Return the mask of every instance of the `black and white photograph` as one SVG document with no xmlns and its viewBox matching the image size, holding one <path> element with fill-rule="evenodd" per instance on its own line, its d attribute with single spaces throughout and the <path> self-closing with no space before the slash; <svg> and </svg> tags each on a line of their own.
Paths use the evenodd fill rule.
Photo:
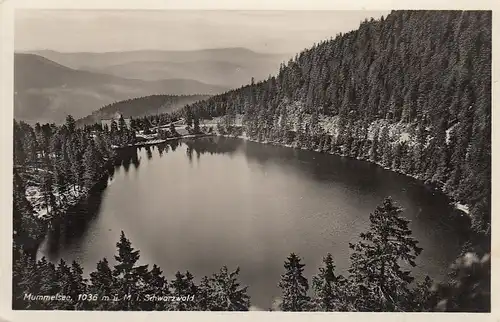
<svg viewBox="0 0 500 322">
<path fill-rule="evenodd" d="M 13 89 L 12 162 L 12 212 L 3 214 L 12 218 L 12 284 L 11 308 L 15 311 L 223 311 L 360 312 L 491 312 L 492 114 L 492 10 L 185 10 L 16 8 L 13 18 Z"/>
</svg>

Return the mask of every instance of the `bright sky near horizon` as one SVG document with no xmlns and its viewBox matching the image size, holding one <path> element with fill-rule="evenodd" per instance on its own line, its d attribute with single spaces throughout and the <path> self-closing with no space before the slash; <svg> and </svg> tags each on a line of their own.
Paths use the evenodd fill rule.
<svg viewBox="0 0 500 322">
<path fill-rule="evenodd" d="M 279 53 L 294 53 L 311 46 L 316 42 L 333 37 L 340 32 L 347 32 L 357 28 L 362 20 L 372 18 L 379 19 L 382 15 L 386 16 L 389 11 L 228 11 L 128 10 L 37 10 L 17 9 L 15 16 L 15 51 L 22 51 L 46 49 L 64 52 L 98 52 L 144 50 L 194 50 L 211 48 L 244 47 L 258 52 Z"/>
</svg>

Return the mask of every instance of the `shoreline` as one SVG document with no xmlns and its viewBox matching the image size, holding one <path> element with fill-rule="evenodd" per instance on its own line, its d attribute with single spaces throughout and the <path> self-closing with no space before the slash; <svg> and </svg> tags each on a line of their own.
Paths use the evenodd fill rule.
<svg viewBox="0 0 500 322">
<path fill-rule="evenodd" d="M 269 141 L 260 141 L 252 139 L 245 135 L 240 135 L 236 136 L 227 134 L 219 134 L 218 132 L 217 136 L 242 139 L 246 141 L 258 143 L 297 149 L 314 152 L 338 156 L 366 162 L 376 165 L 386 170 L 406 176 L 415 179 L 426 186 L 430 187 L 434 190 L 438 191 L 444 194 L 449 200 L 449 204 L 462 216 L 467 216 L 470 220 L 470 210 L 468 206 L 458 201 L 453 198 L 441 188 L 437 188 L 428 184 L 418 176 L 404 173 L 400 170 L 393 169 L 389 167 L 384 166 L 378 162 L 375 162 L 371 160 L 357 157 L 352 157 L 350 156 L 328 151 L 326 152 L 318 150 L 314 150 L 301 147 L 301 148 L 295 146 L 290 144 L 283 144 L 275 142 Z"/>
<path fill-rule="evenodd" d="M 132 145 L 116 148 L 117 149 L 133 147 L 138 147 L 156 145 L 171 141 L 182 139 L 194 139 L 208 137 L 221 137 L 241 139 L 246 141 L 263 144 L 268 144 L 276 146 L 302 150 L 333 155 L 366 162 L 374 164 L 384 169 L 415 179 L 420 183 L 444 194 L 448 198 L 450 207 L 453 207 L 456 211 L 456 215 L 462 217 L 466 216 L 470 218 L 467 207 L 461 209 L 462 205 L 454 200 L 442 190 L 427 184 L 417 176 L 406 174 L 400 171 L 385 167 L 378 163 L 370 160 L 352 157 L 329 151 L 325 152 L 319 150 L 315 150 L 302 147 L 297 147 L 291 144 L 285 144 L 269 141 L 260 141 L 249 138 L 245 134 L 236 136 L 227 134 L 221 134 L 216 132 L 209 134 L 188 135 L 159 140 L 152 140 L 144 142 L 140 142 Z M 46 218 L 47 226 L 43 233 L 40 237 L 34 250 L 33 256 L 38 259 L 39 252 L 49 233 L 50 229 L 53 229 L 54 218 Z M 97 186 L 103 182 L 104 178 L 109 177 L 106 173 L 101 178 L 88 192 L 81 195 L 81 197 L 76 204 L 68 206 L 65 213 L 61 217 L 65 216 L 69 208 L 74 207 L 88 199 L 90 195 L 90 190 L 94 190 Z M 103 189 L 107 189 L 108 184 L 107 179 Z M 107 161 L 111 162 L 114 158 Z"/>
<path fill-rule="evenodd" d="M 44 229 L 43 233 L 35 237 L 36 241 L 36 245 L 34 247 L 32 256 L 36 257 L 41 246 L 49 234 L 50 229 L 53 229 L 56 220 L 65 217 L 70 209 L 76 207 L 88 199 L 95 188 L 104 184 L 103 190 L 108 186 L 109 173 L 106 170 L 99 179 L 89 190 L 78 190 L 76 194 L 72 200 L 67 202 L 62 208 L 60 208 L 62 215 L 58 219 L 59 216 L 48 215 L 40 211 L 34 210 L 33 216 L 42 222 Z M 151 140 L 128 145 L 126 146 L 112 146 L 113 151 L 132 147 L 142 147 L 161 144 L 167 142 L 187 138 L 194 138 L 216 136 L 216 134 L 190 134 L 192 135 L 187 135 L 164 139 Z M 117 155 L 107 160 L 105 167 L 106 169 L 110 166 L 112 166 Z M 32 206 L 33 204 L 32 197 L 28 195 L 28 200 Z M 28 191 L 33 191 L 33 189 L 28 189 Z"/>
<path fill-rule="evenodd" d="M 43 224 L 43 232 L 39 235 L 35 237 L 35 244 L 29 254 L 32 257 L 36 259 L 40 248 L 48 236 L 51 229 L 53 229 L 58 224 L 58 220 L 60 220 L 67 216 L 69 210 L 74 208 L 89 200 L 90 197 L 97 187 L 102 186 L 101 189 L 105 189 L 108 184 L 109 174 L 106 170 L 93 185 L 89 190 L 79 190 L 77 194 L 72 201 L 68 201 L 62 208 L 60 215 L 56 216 L 51 215 L 49 216 L 41 214 L 35 210 L 33 216 Z M 111 158 L 107 160 L 105 168 L 107 168 L 112 165 L 114 158 Z M 28 200 L 31 205 L 33 201 Z"/>
<path fill-rule="evenodd" d="M 251 139 L 245 134 L 241 135 L 221 134 L 215 130 L 213 133 L 195 134 L 181 136 L 164 139 L 151 140 L 137 143 L 125 146 L 112 146 L 113 149 L 122 149 L 132 147 L 141 147 L 161 144 L 170 141 L 182 139 L 208 137 L 217 136 L 242 139 L 247 141 L 264 144 L 268 144 L 278 146 L 315 152 L 338 156 L 371 163 L 376 165 L 386 170 L 412 178 L 429 187 L 444 194 L 449 200 L 450 205 L 462 216 L 466 216 L 471 219 L 469 206 L 458 201 L 445 192 L 443 188 L 439 188 L 430 185 L 423 180 L 419 176 L 405 173 L 400 170 L 395 169 L 385 166 L 378 162 L 375 162 L 371 160 L 357 157 L 353 157 L 329 151 L 327 152 L 318 150 L 314 150 L 302 147 L 300 148 L 290 144 L 283 144 L 278 142 L 266 141 L 261 142 L 255 139 Z M 211 127 L 214 128 L 214 127 L 211 123 Z"/>
<path fill-rule="evenodd" d="M 112 148 L 114 150 L 123 149 L 133 147 L 141 147 L 155 145 L 165 143 L 169 141 L 180 140 L 180 139 L 191 138 L 208 137 L 213 136 L 217 136 L 217 134 L 190 134 L 188 135 L 180 136 L 164 139 L 162 139 L 150 140 L 127 145 L 125 146 L 119 146 L 113 145 Z"/>
</svg>

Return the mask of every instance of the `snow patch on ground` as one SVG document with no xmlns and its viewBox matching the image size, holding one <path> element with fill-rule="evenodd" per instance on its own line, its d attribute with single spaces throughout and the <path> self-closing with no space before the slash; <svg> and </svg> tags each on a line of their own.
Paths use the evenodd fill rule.
<svg viewBox="0 0 500 322">
<path fill-rule="evenodd" d="M 413 146 L 417 144 L 416 135 L 416 128 L 415 124 L 399 122 L 397 123 L 391 123 L 386 120 L 377 120 L 368 125 L 368 139 L 373 140 L 376 134 L 380 135 L 383 129 L 387 127 L 390 140 L 394 144 L 406 143 L 410 146 Z M 287 105 L 287 119 L 291 129 L 297 132 L 298 125 L 299 113 L 302 113 L 302 124 L 308 123 L 312 115 L 303 113 L 305 108 L 301 102 L 293 102 Z M 335 139 L 339 134 L 339 116 L 327 116 L 319 114 L 319 126 L 326 134 L 330 135 Z M 219 122 L 224 123 L 223 117 L 216 117 L 211 120 L 204 120 L 200 123 L 202 125 L 216 129 Z M 234 126 L 242 126 L 244 115 L 238 114 L 236 116 Z"/>
<path fill-rule="evenodd" d="M 401 133 L 401 134 L 399 138 L 399 143 L 401 143 L 408 142 L 410 139 L 410 133 L 406 132 L 405 132 Z"/>
<path fill-rule="evenodd" d="M 52 214 L 52 207 L 48 205 L 41 189 L 41 188 L 35 185 L 30 186 L 26 187 L 25 192 L 27 200 L 29 201 L 33 208 L 35 217 L 42 219 L 49 219 Z M 68 190 L 62 194 L 60 194 L 56 187 L 52 193 L 55 199 L 55 206 L 58 211 L 63 212 L 69 207 L 76 205 L 87 192 L 86 190 L 82 188 L 75 185 L 75 186 L 68 187 Z"/>
<path fill-rule="evenodd" d="M 457 123 L 455 124 L 446 130 L 446 144 L 449 144 L 450 142 L 451 137 L 451 133 L 459 123 Z"/>
<path fill-rule="evenodd" d="M 223 123 L 224 121 L 224 117 L 214 117 L 213 119 L 209 120 L 203 120 L 200 122 L 200 126 L 215 127 L 218 125 L 216 124 Z M 237 114 L 235 117 L 234 124 L 232 125 L 237 126 L 242 126 L 243 122 L 243 119 L 244 115 L 242 114 Z"/>
<path fill-rule="evenodd" d="M 404 123 L 400 122 L 396 123 L 391 123 L 386 120 L 376 120 L 369 125 L 368 132 L 368 139 L 373 141 L 377 133 L 379 138 L 384 128 L 387 128 L 390 141 L 394 144 L 398 144 L 405 143 L 409 146 L 414 146 L 416 143 L 415 129 L 415 125 L 410 123 Z"/>
<path fill-rule="evenodd" d="M 328 134 L 334 136 L 332 137 L 337 137 L 338 135 L 338 125 L 339 117 L 337 116 L 321 116 L 319 119 L 319 124 L 322 129 Z"/>
<path fill-rule="evenodd" d="M 457 202 L 457 203 L 454 204 L 454 205 L 456 209 L 461 211 L 465 213 L 466 215 L 470 215 L 470 210 L 468 206 Z"/>
<path fill-rule="evenodd" d="M 51 206 L 47 207 L 44 202 L 42 193 L 40 188 L 35 186 L 30 186 L 25 189 L 25 191 L 27 200 L 29 201 L 33 208 L 35 216 L 42 219 L 48 218 L 51 211 Z"/>
<path fill-rule="evenodd" d="M 210 136 L 215 135 L 213 134 L 188 134 L 180 136 L 164 139 L 153 139 L 146 141 L 139 142 L 134 144 L 130 144 L 122 146 L 112 145 L 111 147 L 114 149 L 122 148 L 127 147 L 136 147 L 154 145 L 161 144 L 169 141 L 178 140 L 184 138 L 192 138 Z"/>
</svg>

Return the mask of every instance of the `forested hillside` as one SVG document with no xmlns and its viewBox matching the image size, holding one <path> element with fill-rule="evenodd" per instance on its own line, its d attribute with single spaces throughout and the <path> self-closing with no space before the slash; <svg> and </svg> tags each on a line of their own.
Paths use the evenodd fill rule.
<svg viewBox="0 0 500 322">
<path fill-rule="evenodd" d="M 14 121 L 14 212 L 20 210 L 20 217 L 30 221 L 32 216 L 46 220 L 50 220 L 64 215 L 68 208 L 76 204 L 87 196 L 89 191 L 107 174 L 107 166 L 113 161 L 114 155 L 111 145 L 126 145 L 135 141 L 135 133 L 127 128 L 124 121 L 112 124 L 111 129 L 104 129 L 99 125 L 91 127 L 76 128 L 75 120 L 69 115 L 67 121 L 63 126 L 58 127 L 48 124 L 31 126 L 27 123 Z"/>
<path fill-rule="evenodd" d="M 187 104 L 193 103 L 197 101 L 209 98 L 209 95 L 151 95 L 149 96 L 139 97 L 116 102 L 107 105 L 94 112 L 90 115 L 77 120 L 77 125 L 90 125 L 105 119 L 112 118 L 118 111 L 124 118 L 137 117 L 141 117 L 149 115 L 154 115 L 162 113 L 170 113 L 182 108 Z"/>
<path fill-rule="evenodd" d="M 254 83 L 185 107 L 188 119 L 194 114 L 204 118 L 223 116 L 221 127 L 231 132 L 236 114 L 244 114 L 243 129 L 247 138 L 328 152 L 372 161 L 386 167 L 413 176 L 442 189 L 455 200 L 469 206 L 473 226 L 476 230 L 490 234 L 491 122 L 491 11 L 394 11 L 386 17 L 361 23 L 359 29 L 320 43 L 296 55 L 293 59 L 282 65 L 276 75 L 263 82 Z"/>
</svg>

